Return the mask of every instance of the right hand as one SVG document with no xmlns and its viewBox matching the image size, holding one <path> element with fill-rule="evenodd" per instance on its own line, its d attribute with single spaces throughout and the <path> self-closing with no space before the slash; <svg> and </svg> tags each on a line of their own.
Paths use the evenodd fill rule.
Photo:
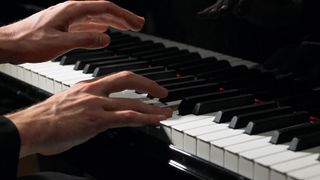
<svg viewBox="0 0 320 180">
<path fill-rule="evenodd" d="M 46 155 L 56 154 L 62 152 L 86 141 L 99 133 L 111 128 L 129 126 L 154 125 L 158 125 L 160 121 L 172 116 L 172 110 L 169 108 L 162 108 L 155 106 L 146 104 L 138 100 L 123 98 L 113 98 L 109 97 L 110 93 L 131 89 L 141 92 L 149 93 L 153 96 L 159 98 L 167 96 L 167 90 L 161 87 L 153 81 L 142 76 L 129 72 L 125 71 L 97 79 L 89 80 L 81 82 L 63 92 L 56 94 L 43 102 L 21 111 L 6 116 L 15 124 L 20 134 L 21 140 L 21 150 L 20 157 L 36 153 L 40 153 Z"/>
</svg>

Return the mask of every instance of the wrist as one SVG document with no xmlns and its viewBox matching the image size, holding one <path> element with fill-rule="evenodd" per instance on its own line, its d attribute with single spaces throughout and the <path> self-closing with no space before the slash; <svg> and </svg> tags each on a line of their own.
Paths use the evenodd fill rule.
<svg viewBox="0 0 320 180">
<path fill-rule="evenodd" d="M 30 135 L 28 129 L 30 129 L 25 121 L 27 117 L 24 117 L 23 113 L 19 112 L 15 113 L 6 115 L 4 116 L 9 119 L 15 126 L 17 130 L 20 137 L 20 158 L 27 156 L 34 153 L 34 152 L 31 151 L 28 144 L 30 144 L 29 139 L 30 139 L 29 137 Z"/>
<path fill-rule="evenodd" d="M 4 27 L 0 27 L 0 63 L 10 63 L 14 60 L 17 55 L 15 51 L 17 45 L 14 37 L 12 32 L 6 27 L 8 26 L 2 26 Z"/>
</svg>

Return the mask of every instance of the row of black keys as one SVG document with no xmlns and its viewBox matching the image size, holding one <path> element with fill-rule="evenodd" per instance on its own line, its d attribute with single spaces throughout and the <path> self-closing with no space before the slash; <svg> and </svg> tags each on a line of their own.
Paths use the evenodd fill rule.
<svg viewBox="0 0 320 180">
<path fill-rule="evenodd" d="M 241 128 L 246 127 L 246 133 L 253 134 L 289 127 L 288 130 L 282 130 L 277 131 L 279 135 L 271 139 L 276 143 L 280 143 L 287 142 L 295 136 L 301 135 L 300 139 L 314 131 L 305 130 L 304 127 L 315 126 L 317 129 L 317 124 L 310 122 L 308 113 L 303 111 L 295 112 L 292 107 L 285 106 L 279 107 L 278 103 L 256 103 L 256 97 L 265 99 L 278 97 L 282 97 L 281 102 L 291 103 L 296 101 L 300 104 L 296 97 L 297 93 L 302 91 L 309 97 L 319 97 L 317 92 L 306 92 L 305 89 L 300 89 L 300 81 L 290 74 L 286 75 L 275 75 L 269 72 L 261 72 L 257 70 L 250 70 L 245 66 L 239 66 L 231 67 L 227 61 L 217 61 L 215 57 L 205 58 L 201 58 L 199 54 L 195 53 L 191 53 L 185 50 L 180 50 L 176 47 L 166 48 L 161 44 L 150 41 L 141 41 L 138 37 L 133 37 L 119 33 L 111 33 L 112 43 L 108 48 L 94 51 L 79 50 L 71 51 L 58 59 L 62 65 L 66 65 L 75 64 L 74 70 L 82 70 L 86 73 L 92 73 L 96 76 L 107 74 L 123 70 L 130 70 L 136 73 L 143 75 L 156 81 L 169 90 L 169 96 L 159 100 L 166 102 L 182 99 L 179 109 L 179 113 L 183 115 L 192 113 L 196 115 L 219 111 L 216 122 L 226 122 L 230 121 L 230 128 Z M 304 140 L 294 146 L 289 146 L 293 150 L 300 150 L 320 144 L 314 140 L 304 145 Z M 300 127 L 304 130 L 299 130 L 292 127 Z M 291 95 L 287 97 L 281 96 L 282 94 Z M 297 131 L 301 133 L 291 133 Z M 227 90 L 221 90 L 222 87 Z"/>
</svg>

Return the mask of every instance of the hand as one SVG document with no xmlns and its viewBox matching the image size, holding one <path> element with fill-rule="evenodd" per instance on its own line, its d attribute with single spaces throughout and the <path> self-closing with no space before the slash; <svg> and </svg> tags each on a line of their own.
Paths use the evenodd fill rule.
<svg viewBox="0 0 320 180">
<path fill-rule="evenodd" d="M 223 16 L 227 14 L 231 14 L 242 17 L 247 20 L 251 22 L 260 26 L 271 27 L 282 27 L 298 23 L 301 19 L 302 15 L 302 0 L 217 0 L 214 4 L 206 8 L 198 13 L 201 17 L 211 18 L 216 19 Z"/>
<path fill-rule="evenodd" d="M 98 79 L 84 81 L 79 83 L 67 90 L 51 97 L 43 102 L 16 113 L 5 116 L 12 120 L 16 126 L 20 134 L 21 140 L 21 150 L 20 157 L 36 153 L 47 155 L 55 154 L 61 152 L 86 141 L 99 133 L 111 128 L 127 126 L 138 126 L 146 124 L 153 125 L 158 125 L 160 121 L 172 116 L 172 110 L 167 108 L 162 108 L 146 104 L 138 100 L 121 98 L 110 98 L 108 94 L 128 89 L 133 89 L 142 92 L 150 93 L 152 96 L 161 98 L 167 95 L 167 90 L 161 87 L 156 83 L 144 77 L 125 71 Z"/>
<path fill-rule="evenodd" d="M 230 13 L 241 14 L 247 9 L 249 5 L 252 0 L 217 0 L 214 4 L 206 8 L 198 13 L 198 15 L 202 16 L 202 17 L 217 18 L 223 15 Z"/>
<path fill-rule="evenodd" d="M 136 15 L 108 1 L 66 1 L 39 12 L 25 19 L 10 25 L 6 26 L 0 28 L 0 61 L 5 61 L 13 63 L 34 62 L 40 62 L 52 59 L 70 50 L 77 48 L 99 48 L 106 47 L 111 40 L 105 32 L 108 27 L 112 27 L 121 30 L 125 30 L 140 31 L 144 23 L 144 18 Z"/>
</svg>

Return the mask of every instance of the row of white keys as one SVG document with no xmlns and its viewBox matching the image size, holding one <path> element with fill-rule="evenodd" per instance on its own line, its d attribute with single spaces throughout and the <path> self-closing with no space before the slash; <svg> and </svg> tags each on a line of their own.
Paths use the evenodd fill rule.
<svg viewBox="0 0 320 180">
<path fill-rule="evenodd" d="M 181 149 L 183 149 L 184 145 L 184 137 L 183 139 L 184 131 L 185 131 L 189 129 L 193 129 L 199 127 L 207 126 L 213 124 L 213 119 L 212 117 L 208 117 L 210 118 L 201 119 L 185 123 L 181 124 L 174 125 L 170 128 L 172 128 L 172 144 Z"/>
<path fill-rule="evenodd" d="M 291 172 L 288 173 L 288 177 L 287 180 L 302 180 L 306 179 L 311 180 L 319 180 L 320 178 L 320 164 L 314 164 L 316 165 L 309 166 L 295 171 Z"/>
<path fill-rule="evenodd" d="M 287 174 L 290 172 L 295 171 L 318 164 L 319 164 L 318 160 L 316 159 L 320 156 L 317 154 L 313 154 L 311 155 L 310 155 L 298 158 L 291 161 L 288 161 L 274 165 L 271 166 L 271 170 L 270 177 L 271 180 L 286 180 L 287 178 Z"/>
<path fill-rule="evenodd" d="M 191 129 L 184 131 L 183 139 L 184 143 L 183 149 L 187 152 L 191 154 L 196 155 L 197 153 L 197 136 L 198 136 L 209 133 L 213 131 L 217 131 L 216 132 L 228 129 L 228 124 L 226 123 L 218 124 L 218 125 L 214 122 L 213 121 L 210 125 L 197 128 Z"/>
<path fill-rule="evenodd" d="M 259 158 L 253 160 L 255 161 L 254 166 L 255 173 L 254 174 L 254 178 L 259 179 L 270 179 L 271 177 L 271 168 L 277 164 L 283 163 L 285 162 L 289 162 L 298 158 L 310 156 L 308 155 L 318 154 L 319 156 L 320 147 L 314 147 L 316 148 L 307 149 L 302 151 L 298 151 L 296 152 L 288 150 L 277 153 L 264 157 Z"/>
<path fill-rule="evenodd" d="M 163 129 L 166 134 L 171 141 L 172 139 L 172 126 L 175 125 L 186 123 L 199 120 L 202 119 L 210 118 L 213 119 L 214 117 L 214 113 L 202 115 L 197 116 L 192 114 L 182 116 L 178 115 L 178 111 L 175 111 L 172 117 L 166 120 L 160 122 Z"/>
<path fill-rule="evenodd" d="M 240 134 L 242 135 L 239 135 L 227 138 L 221 140 L 213 141 L 210 142 L 210 161 L 213 162 L 213 163 L 223 167 L 225 166 L 225 159 L 224 161 L 225 153 L 225 148 L 229 146 L 236 145 L 252 141 L 259 139 L 265 138 L 267 136 L 261 135 L 250 136 L 245 134 Z M 230 167 L 228 167 L 231 169 L 234 169 Z"/>
</svg>

